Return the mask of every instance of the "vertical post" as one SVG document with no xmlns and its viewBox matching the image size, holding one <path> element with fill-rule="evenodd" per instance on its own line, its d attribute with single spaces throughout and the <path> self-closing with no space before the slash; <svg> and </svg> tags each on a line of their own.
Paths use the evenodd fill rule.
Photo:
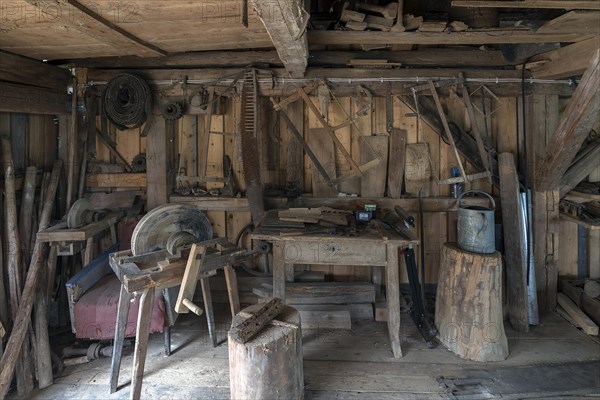
<svg viewBox="0 0 600 400">
<path fill-rule="evenodd" d="M 392 350 L 395 358 L 402 358 L 400 331 L 401 324 L 400 303 L 399 277 L 398 246 L 393 244 L 387 244 L 387 265 L 385 266 L 386 274 L 386 291 L 388 318 L 387 323 Z"/>
</svg>

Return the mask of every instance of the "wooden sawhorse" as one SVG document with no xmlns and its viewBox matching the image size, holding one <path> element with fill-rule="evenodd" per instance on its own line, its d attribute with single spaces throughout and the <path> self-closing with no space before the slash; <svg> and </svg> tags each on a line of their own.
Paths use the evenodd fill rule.
<svg viewBox="0 0 600 400">
<path fill-rule="evenodd" d="M 110 393 L 114 393 L 118 387 L 118 381 L 127 320 L 129 313 L 131 297 L 134 293 L 141 293 L 136 329 L 136 336 L 133 365 L 131 399 L 140 399 L 149 336 L 152 306 L 156 290 L 162 290 L 182 284 L 190 251 L 189 247 L 181 250 L 174 256 L 163 250 L 133 257 L 130 250 L 113 253 L 110 257 L 110 265 L 121 281 L 121 287 L 116 322 L 110 378 Z M 214 275 L 217 269 L 224 268 L 232 317 L 240 310 L 236 275 L 232 265 L 247 254 L 246 250 L 237 247 L 223 239 L 216 239 L 199 243 L 207 249 L 200 267 L 197 271 L 201 284 L 209 333 L 213 346 L 217 347 L 217 341 L 209 280 L 209 276 Z"/>
</svg>

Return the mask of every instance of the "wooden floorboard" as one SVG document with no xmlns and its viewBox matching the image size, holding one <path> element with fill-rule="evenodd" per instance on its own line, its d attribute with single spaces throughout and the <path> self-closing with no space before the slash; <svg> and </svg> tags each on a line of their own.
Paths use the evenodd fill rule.
<svg viewBox="0 0 600 400">
<path fill-rule="evenodd" d="M 410 318 L 403 314 L 402 344 L 404 356 L 401 360 L 392 357 L 385 323 L 368 321 L 354 323 L 351 331 L 329 330 L 303 331 L 303 340 L 306 399 L 449 399 L 450 389 L 438 383 L 438 378 L 455 379 L 485 377 L 499 381 L 492 389 L 505 398 L 534 398 L 536 393 L 516 393 L 510 387 L 512 380 L 500 381 L 510 370 L 534 365 L 570 369 L 561 364 L 576 362 L 581 363 L 600 360 L 600 345 L 555 314 L 543 315 L 542 326 L 534 327 L 526 334 L 513 331 L 506 325 L 510 354 L 507 360 L 497 363 L 483 364 L 461 359 L 440 345 L 430 350 L 418 335 Z M 229 398 L 228 350 L 224 342 L 230 321 L 225 308 L 217 321 L 218 337 L 222 344 L 213 349 L 209 339 L 204 318 L 191 315 L 180 316 L 172 332 L 174 354 L 165 358 L 161 334 L 151 334 L 141 398 L 188 398 L 217 399 Z M 129 397 L 132 356 L 127 351 L 123 357 L 119 391 L 109 396 L 108 389 L 110 359 L 102 358 L 81 366 L 66 368 L 62 377 L 56 380 L 54 385 L 29 397 L 36 399 L 120 399 Z M 570 387 L 582 377 L 566 379 L 563 392 L 546 392 L 540 387 L 541 398 L 564 394 L 575 395 L 594 393 L 593 385 L 581 393 Z M 551 389 L 557 386 L 553 383 L 547 387 Z"/>
</svg>

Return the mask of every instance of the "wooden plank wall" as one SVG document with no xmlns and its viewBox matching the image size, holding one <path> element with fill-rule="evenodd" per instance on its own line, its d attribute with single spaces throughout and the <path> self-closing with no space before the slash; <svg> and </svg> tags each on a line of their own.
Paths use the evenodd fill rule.
<svg viewBox="0 0 600 400">
<path fill-rule="evenodd" d="M 290 177 L 294 177 L 306 194 L 313 194 L 314 188 L 324 186 L 314 180 L 320 178 L 307 155 L 299 156 L 298 147 L 285 122 L 277 118 L 267 98 L 263 98 L 259 103 L 259 127 L 261 142 L 261 159 L 263 183 L 268 187 L 282 189 Z M 363 116 L 355 115 L 359 107 L 354 98 L 342 97 L 330 101 L 325 118 L 331 126 L 339 125 L 352 116 L 356 123 L 336 131 L 336 135 L 356 161 L 361 161 L 361 147 L 366 147 L 360 136 L 376 136 L 389 137 L 386 131 L 386 98 L 374 97 L 371 109 Z M 406 105 L 394 97 L 393 102 L 393 127 L 407 130 L 408 143 L 428 143 L 432 175 L 427 185 L 431 197 L 446 197 L 450 195 L 450 186 L 437 184 L 435 180 L 450 177 L 451 168 L 458 165 L 449 146 L 425 124 L 417 124 L 417 118 Z M 212 132 L 225 132 L 224 136 L 211 133 L 209 143 L 208 175 L 223 177 L 223 155 L 227 155 L 232 159 L 234 176 L 243 190 L 244 185 L 238 137 L 229 133 L 239 132 L 240 97 L 226 98 L 224 115 L 212 115 L 211 128 Z M 485 120 L 479 112 L 477 122 L 487 144 L 491 143 L 499 151 L 517 152 L 517 99 L 509 96 L 497 101 L 485 96 L 486 106 L 482 102 L 484 98 L 476 93 L 472 96 L 474 104 L 480 109 L 485 109 L 492 114 Z M 185 115 L 176 124 L 176 147 L 180 162 L 176 170 L 185 169 L 185 174 L 193 176 L 199 174 L 205 133 L 205 115 Z M 426 272 L 427 282 L 435 284 L 443 242 L 456 240 L 456 212 L 428 213 L 424 214 Z M 233 239 L 241 228 L 250 221 L 250 213 L 244 212 L 210 211 L 209 215 L 216 234 Z M 289 107 L 289 116 L 310 144 L 310 133 L 326 135 L 314 114 L 299 101 Z M 136 153 L 145 152 L 145 138 L 139 138 L 137 130 L 116 133 L 117 148 L 130 161 Z M 369 272 L 362 268 L 332 266 L 314 266 L 339 280 L 369 280 Z M 448 114 L 453 120 L 462 122 L 463 130 L 471 130 L 464 104 L 457 95 L 442 98 Z M 349 163 L 337 149 L 325 163 L 326 170 L 339 176 L 351 171 Z M 361 194 L 361 180 L 357 176 L 339 182 L 340 192 Z M 479 189 L 491 193 L 493 188 L 486 180 L 466 184 L 466 189 Z M 382 168 L 371 178 L 386 182 L 387 168 Z M 107 152 L 99 153 L 96 158 L 110 160 Z M 319 98 L 311 95 L 311 100 L 320 108 Z M 408 281 L 404 267 L 400 273 L 404 282 Z M 362 160 L 373 159 L 373 154 L 363 155 Z M 223 183 L 211 183 L 210 187 L 219 187 Z M 474 172 L 473 167 L 466 163 L 469 172 Z M 378 189 L 383 197 L 385 187 Z M 314 149 L 317 154 L 324 149 Z M 326 189 L 322 194 L 328 196 Z M 99 142 L 97 148 L 103 148 Z"/>
</svg>

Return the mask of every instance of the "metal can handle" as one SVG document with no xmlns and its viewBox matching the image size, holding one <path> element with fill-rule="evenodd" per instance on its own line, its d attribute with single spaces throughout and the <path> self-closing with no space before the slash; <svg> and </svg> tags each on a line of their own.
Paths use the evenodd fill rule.
<svg viewBox="0 0 600 400">
<path fill-rule="evenodd" d="M 477 193 L 482 194 L 488 197 L 492 203 L 492 209 L 495 211 L 496 206 L 493 197 L 489 194 L 485 192 L 480 190 L 473 189 L 464 192 L 459 196 L 457 200 L 457 205 L 459 209 L 460 207 L 460 202 L 462 198 L 462 197 L 468 193 Z"/>
</svg>

